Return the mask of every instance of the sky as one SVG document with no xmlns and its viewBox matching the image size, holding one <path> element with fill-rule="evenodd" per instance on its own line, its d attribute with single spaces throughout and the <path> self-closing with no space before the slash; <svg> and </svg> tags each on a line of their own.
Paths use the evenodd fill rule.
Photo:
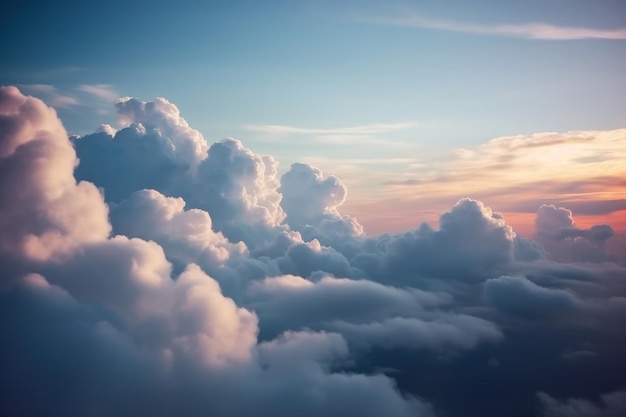
<svg viewBox="0 0 626 417">
<path fill-rule="evenodd" d="M 626 64 L 624 33 L 625 6 L 620 0 L 586 1 L 515 2 L 487 1 L 407 2 L 342 1 L 128 2 L 13 2 L 2 15 L 2 50 L 6 52 L 0 71 L 4 84 L 19 85 L 27 92 L 48 100 L 57 108 L 70 133 L 86 134 L 102 123 L 117 123 L 111 101 L 127 95 L 148 100 L 162 96 L 177 104 L 189 122 L 211 141 L 236 136 L 256 151 L 276 156 L 284 173 L 291 163 L 303 160 L 342 178 L 349 185 L 350 195 L 345 210 L 358 217 L 374 233 L 407 228 L 415 221 L 406 217 L 407 210 L 420 216 L 418 220 L 437 221 L 433 214 L 461 197 L 457 190 L 446 192 L 445 205 L 428 201 L 425 209 L 414 199 L 422 192 L 418 186 L 389 186 L 399 175 L 407 180 L 447 174 L 458 150 L 477 148 L 495 138 L 546 133 L 593 132 L 626 128 L 623 111 L 626 82 L 622 69 Z M 521 230 L 530 231 L 535 207 L 510 207 L 492 202 L 499 211 L 512 214 Z M 566 204 L 572 199 L 545 191 L 541 201 Z M 382 194 L 403 202 L 381 208 L 372 205 Z M 484 185 L 470 191 L 482 199 Z M 623 193 L 605 197 L 624 200 Z M 552 175 L 538 171 L 537 178 Z M 599 220 L 580 218 L 590 224 Z"/>
<path fill-rule="evenodd" d="M 0 6 L 0 293 L 0 367 L 0 415 L 158 415 L 279 416 L 283 415 L 605 417 L 626 415 L 625 343 L 626 285 L 626 3 L 620 0 L 482 1 L 170 1 L 47 2 L 23 0 Z"/>
</svg>

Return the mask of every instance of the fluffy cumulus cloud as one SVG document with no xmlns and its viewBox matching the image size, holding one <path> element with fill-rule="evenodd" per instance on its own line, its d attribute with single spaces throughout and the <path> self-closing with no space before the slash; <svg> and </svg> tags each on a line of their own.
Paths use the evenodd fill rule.
<svg viewBox="0 0 626 417">
<path fill-rule="evenodd" d="M 532 232 L 520 228 L 530 223 L 540 204 L 554 205 L 570 209 L 578 216 L 588 216 L 584 224 L 610 223 L 615 230 L 626 230 L 626 200 L 624 193 L 626 170 L 622 162 L 626 157 L 626 150 L 623 144 L 626 139 L 626 128 L 614 130 L 592 131 L 542 132 L 496 138 L 475 147 L 457 149 L 440 158 L 422 158 L 406 162 L 401 169 L 382 169 L 376 171 L 376 178 L 384 187 L 385 198 L 372 203 L 347 202 L 362 224 L 376 228 L 375 218 L 382 212 L 389 218 L 396 219 L 395 226 L 411 227 L 412 219 L 407 213 L 411 213 L 420 218 L 434 221 L 438 212 L 445 211 L 450 201 L 466 195 L 487 202 L 502 212 L 527 235 Z M 622 257 L 626 254 L 623 242 L 619 250 Z"/>
<path fill-rule="evenodd" d="M 247 247 L 243 242 L 232 243 L 220 232 L 215 232 L 212 227 L 212 220 L 209 214 L 205 211 L 198 209 L 184 210 L 186 203 L 181 197 L 168 197 L 154 190 L 142 190 L 134 193 L 127 199 L 112 207 L 110 215 L 114 233 L 154 241 L 164 248 L 170 261 L 183 265 L 192 262 L 202 265 L 205 270 L 214 271 L 225 264 L 232 258 L 247 255 Z"/>
<path fill-rule="evenodd" d="M 198 169 L 193 188 L 186 197 L 192 206 L 205 209 L 211 213 L 217 229 L 224 232 L 231 240 L 244 241 L 250 244 L 267 240 L 267 236 L 273 236 L 284 218 L 284 214 L 279 204 L 281 198 L 277 190 L 279 183 L 277 177 L 277 162 L 270 156 L 258 155 L 243 146 L 240 141 L 233 139 L 226 139 L 210 146 L 207 159 L 202 161 Z"/>
<path fill-rule="evenodd" d="M 355 265 L 368 272 L 379 280 L 420 286 L 425 278 L 436 277 L 460 281 L 479 281 L 506 269 L 507 265 L 513 260 L 516 235 L 500 214 L 494 212 L 479 201 L 463 198 L 449 211 L 440 216 L 438 231 L 425 223 L 418 228 L 397 234 L 386 234 L 378 237 L 368 238 L 363 244 L 363 249 L 352 258 Z"/>
<path fill-rule="evenodd" d="M 270 342 L 255 345 L 256 317 L 220 295 L 216 285 L 192 267 L 174 285 L 179 287 L 170 292 L 173 310 L 131 327 L 97 305 L 79 301 L 61 288 L 51 285 L 40 275 L 28 275 L 10 291 L 0 294 L 0 311 L 13 317 L 11 321 L 2 320 L 2 333 L 14 336 L 0 347 L 3 372 L 0 379 L 6 389 L 2 409 L 8 415 L 92 414 L 95 407 L 98 414 L 130 416 L 140 414 L 163 416 L 172 414 L 242 416 L 259 415 L 344 415 L 346 409 L 367 416 L 376 416 L 388 411 L 398 416 L 432 416 L 429 406 L 414 398 L 402 398 L 389 377 L 330 372 L 333 362 L 344 360 L 348 353 L 345 342 L 339 335 L 322 333 L 288 333 Z"/>
<path fill-rule="evenodd" d="M 365 280 L 338 279 L 326 276 L 315 282 L 293 275 L 269 278 L 250 286 L 247 304 L 259 314 L 263 322 L 262 331 L 270 335 L 289 329 L 309 328 L 339 332 L 358 348 L 373 346 L 423 348 L 436 350 L 455 349 L 469 349 L 479 344 L 499 341 L 502 335 L 495 324 L 476 317 L 453 314 L 441 311 L 452 304 L 452 298 L 446 293 L 427 292 L 412 288 L 396 288 Z"/>
<path fill-rule="evenodd" d="M 338 207 L 344 203 L 347 195 L 347 189 L 340 179 L 334 176 L 325 177 L 321 171 L 307 164 L 297 163 L 291 165 L 290 170 L 282 176 L 279 191 L 282 195 L 281 206 L 286 214 L 286 221 L 292 229 L 301 231 L 306 238 L 316 238 L 331 242 L 363 234 L 363 227 L 352 217 L 339 214 Z"/>
<path fill-rule="evenodd" d="M 252 245 L 269 240 L 284 218 L 280 205 L 279 182 L 277 178 L 277 163 L 271 156 L 257 155 L 234 139 L 227 139 L 209 146 L 201 134 L 189 126 L 175 105 L 160 97 L 150 103 L 131 98 L 120 99 L 116 105 L 121 119 L 127 126 L 116 131 L 108 127 L 102 128 L 96 133 L 73 138 L 77 154 L 82 162 L 75 171 L 78 178 L 90 181 L 103 188 L 107 201 L 118 203 L 131 197 L 132 193 L 146 189 L 154 189 L 168 196 L 183 197 L 190 208 L 202 209 L 210 212 L 215 229 L 222 232 L 233 242 L 243 241 Z"/>
<path fill-rule="evenodd" d="M 347 194 L 347 189 L 337 177 L 333 176 L 325 178 L 320 170 L 306 164 L 296 163 L 291 166 L 289 171 L 282 176 L 280 190 L 283 196 L 281 204 L 287 215 L 286 221 L 293 227 L 301 227 L 319 222 L 319 218 L 325 215 L 338 216 L 337 207 L 344 202 Z"/>
<path fill-rule="evenodd" d="M 1 261 L 9 263 L 23 261 L 43 261 L 62 256 L 83 244 L 106 238 L 110 231 L 107 216 L 107 209 L 97 188 L 91 183 L 76 181 L 73 174 L 77 161 L 76 154 L 55 111 L 49 108 L 40 100 L 22 95 L 16 87 L 2 87 L 0 91 L 0 124 L 0 229 Z"/>
<path fill-rule="evenodd" d="M 108 209 L 99 190 L 91 182 L 76 183 L 73 173 L 78 161 L 72 144 L 53 110 L 13 88 L 2 89 L 2 176 L 3 261 L 1 307 L 3 316 L 2 333 L 11 337 L 2 345 L 3 385 L 8 387 L 11 400 L 3 402 L 3 410 L 9 414 L 45 415 L 50 414 L 82 415 L 96 408 L 103 414 L 135 415 L 139 414 L 167 415 L 180 412 L 192 415 L 255 415 L 259 409 L 272 415 L 343 414 L 349 408 L 362 415 L 377 415 L 389 409 L 394 415 L 431 415 L 430 406 L 414 398 L 402 396 L 389 377 L 333 372 L 333 362 L 344 360 L 349 353 L 344 338 L 334 333 L 287 333 L 272 341 L 258 344 L 258 316 L 223 295 L 219 284 L 192 261 L 218 270 L 234 257 L 248 256 L 245 243 L 232 243 L 214 228 L 210 214 L 200 209 L 184 210 L 185 202 L 181 197 L 170 197 L 153 190 L 137 190 L 115 205 L 111 215 L 115 236 L 110 238 Z M 278 186 L 246 179 L 276 175 L 270 159 L 256 157 L 234 141 L 221 143 L 233 158 L 234 181 L 218 192 L 233 190 L 229 198 L 239 198 L 244 208 L 273 207 L 257 216 L 273 226 L 279 223 L 278 197 L 262 193 Z M 163 100 L 152 106 L 133 104 L 123 108 L 123 114 L 144 118 L 156 141 L 161 133 L 172 136 L 169 126 L 191 135 L 172 108 Z M 201 155 L 202 146 L 182 146 L 180 158 L 175 155 L 180 137 L 172 137 L 170 152 L 162 154 L 175 163 L 187 160 L 192 171 L 194 155 Z M 232 168 L 219 166 L 200 173 L 209 179 Z M 169 258 L 186 267 L 176 276 Z M 354 398 L 371 398 L 368 404 L 354 405 Z M 135 124 L 130 133 L 142 133 L 145 128 Z M 216 400 L 206 401 L 206 391 L 216 394 Z M 116 141 L 121 131 L 104 139 Z M 291 392 L 288 402 L 283 400 L 284 392 Z M 36 373 L 37 387 L 30 380 Z M 246 405 L 235 398 L 248 398 Z M 34 394 L 39 401 L 26 400 Z M 317 394 L 308 394 L 313 385 Z M 105 129 L 95 135 L 108 135 Z M 237 182 L 246 184 L 237 190 Z"/>
<path fill-rule="evenodd" d="M 348 190 L 339 178 L 306 164 L 295 163 L 279 178 L 278 160 L 247 148 L 237 139 L 227 139 L 211 144 L 187 123 L 175 105 L 161 98 L 146 102 L 131 98 L 118 99 L 119 128 L 103 125 L 91 134 L 70 138 L 54 110 L 11 86 L 0 90 L 0 306 L 2 415 L 87 415 L 344 416 L 463 416 L 469 410 L 480 416 L 621 416 L 626 370 L 621 361 L 626 312 L 625 262 L 608 250 L 617 232 L 607 223 L 578 228 L 571 210 L 544 204 L 537 213 L 535 237 L 522 239 L 502 216 L 477 199 L 463 198 L 440 215 L 438 227 L 418 223 L 406 232 L 369 236 L 356 219 L 340 212 Z M 534 149 L 554 143 L 549 137 L 525 142 L 521 138 L 493 143 L 486 148 Z M 584 138 L 566 143 L 591 144 Z"/>
<path fill-rule="evenodd" d="M 206 157 L 207 149 L 207 143 L 198 131 L 189 127 L 188 123 L 182 118 L 177 107 L 165 99 L 159 98 L 152 102 L 145 102 L 132 98 L 126 98 L 118 101 L 116 105 L 120 119 L 127 124 L 142 124 L 146 129 L 155 133 L 162 147 L 162 151 L 174 160 L 187 165 L 191 168 L 196 167 L 200 161 Z"/>
<path fill-rule="evenodd" d="M 605 250 L 605 242 L 615 234 L 612 227 L 606 224 L 594 225 L 587 229 L 576 227 L 572 211 L 565 208 L 552 205 L 541 205 L 537 213 L 535 224 L 537 240 L 541 242 L 553 257 L 562 260 L 591 261 L 600 262 L 617 259 Z"/>
<path fill-rule="evenodd" d="M 359 324 L 341 322 L 335 323 L 334 328 L 346 334 L 347 339 L 354 339 L 355 343 L 366 344 L 388 348 L 432 349 L 438 351 L 468 349 L 474 348 L 480 343 L 501 341 L 502 337 L 500 330 L 493 324 L 482 319 L 470 316 L 444 315 L 432 321 L 415 318 L 395 317 L 378 322 Z"/>
</svg>

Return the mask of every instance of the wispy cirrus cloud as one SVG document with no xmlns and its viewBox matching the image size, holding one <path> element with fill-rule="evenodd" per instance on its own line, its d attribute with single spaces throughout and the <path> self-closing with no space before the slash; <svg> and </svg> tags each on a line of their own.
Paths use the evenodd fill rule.
<svg viewBox="0 0 626 417">
<path fill-rule="evenodd" d="M 78 87 L 78 90 L 91 95 L 99 99 L 111 102 L 115 101 L 120 96 L 114 89 L 112 85 L 108 84 L 83 84 Z"/>
<path fill-rule="evenodd" d="M 330 128 L 318 128 L 298 127 L 286 125 L 262 124 L 264 125 L 248 125 L 244 126 L 245 130 L 275 134 L 303 134 L 326 135 L 367 135 L 385 133 L 393 131 L 403 130 L 412 128 L 418 125 L 414 122 L 401 122 L 397 123 L 380 123 L 357 126 Z"/>
<path fill-rule="evenodd" d="M 111 103 L 115 102 L 120 96 L 111 84 L 84 84 L 68 88 L 60 88 L 54 85 L 48 84 L 23 84 L 19 86 L 26 93 L 40 98 L 53 107 L 60 109 L 64 109 L 75 108 L 80 105 L 95 109 L 98 113 L 103 114 L 110 112 Z"/>
<path fill-rule="evenodd" d="M 413 14 L 403 17 L 377 18 L 368 18 L 367 21 L 382 24 L 423 28 L 448 31 L 520 38 L 540 40 L 576 40 L 589 39 L 626 40 L 626 28 L 604 29 L 564 26 L 542 23 L 500 24 L 487 25 L 470 23 L 451 20 L 429 18 L 420 14 Z"/>
<path fill-rule="evenodd" d="M 246 125 L 242 127 L 246 130 L 259 133 L 270 136 L 275 142 L 295 135 L 302 136 L 311 137 L 316 143 L 338 145 L 350 145 L 359 144 L 395 146 L 406 146 L 406 143 L 401 141 L 394 141 L 384 136 L 392 133 L 410 129 L 416 127 L 418 123 L 412 122 L 400 122 L 396 123 L 381 123 L 353 126 L 328 128 L 306 127 L 299 127 L 287 125 L 268 124 L 258 125 Z"/>
<path fill-rule="evenodd" d="M 79 104 L 79 100 L 72 95 L 61 93 L 55 86 L 47 84 L 25 84 L 20 86 L 26 93 L 39 97 L 54 107 L 59 108 L 67 108 L 75 106 Z"/>
<path fill-rule="evenodd" d="M 519 223 L 513 221 L 518 229 L 522 222 L 531 220 L 539 204 L 555 204 L 574 209 L 582 216 L 589 216 L 589 222 L 599 222 L 598 216 L 608 219 L 612 216 L 619 219 L 610 223 L 619 231 L 625 230 L 626 196 L 624 189 L 626 174 L 624 140 L 626 136 L 626 129 L 603 131 L 544 132 L 527 135 L 519 135 L 496 138 L 474 148 L 457 149 L 441 159 L 422 160 L 423 164 L 407 165 L 400 173 L 396 170 L 377 170 L 378 192 L 388 196 L 388 201 L 377 206 L 370 203 L 360 203 L 358 195 L 347 202 L 345 206 L 369 228 L 370 213 L 416 211 L 423 207 L 443 207 L 460 196 L 471 195 L 489 201 L 511 221 L 514 215 L 519 215 Z M 429 210 L 420 211 L 421 218 L 428 218 Z"/>
</svg>

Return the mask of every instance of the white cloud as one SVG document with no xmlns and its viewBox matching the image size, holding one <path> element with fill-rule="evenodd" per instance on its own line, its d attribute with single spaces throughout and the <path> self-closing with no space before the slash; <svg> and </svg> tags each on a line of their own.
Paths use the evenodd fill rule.
<svg viewBox="0 0 626 417">
<path fill-rule="evenodd" d="M 292 228 L 299 230 L 308 225 L 313 226 L 318 226 L 323 219 L 335 219 L 340 218 L 337 208 L 344 203 L 347 195 L 347 187 L 335 176 L 325 177 L 321 171 L 307 164 L 295 163 L 290 168 L 281 178 L 281 185 L 278 190 L 282 195 L 281 205 L 287 216 L 286 221 Z"/>
<path fill-rule="evenodd" d="M 591 39 L 622 40 L 626 39 L 626 28 L 610 29 L 596 29 L 590 28 L 561 26 L 542 23 L 508 24 L 496 24 L 492 25 L 476 24 L 447 20 L 429 18 L 418 14 L 412 14 L 407 17 L 391 18 L 370 18 L 366 21 L 391 25 L 416 27 L 457 32 L 513 37 L 530 39 L 553 40 L 572 40 Z"/>
<path fill-rule="evenodd" d="M 588 229 L 575 227 L 574 219 L 571 211 L 565 208 L 552 205 L 540 205 L 535 221 L 535 239 L 543 245 L 548 253 L 555 259 L 570 261 L 604 262 L 610 260 L 617 260 L 615 255 L 608 253 L 605 249 L 605 242 L 615 234 L 613 228 L 606 224 L 594 225 Z"/>
<path fill-rule="evenodd" d="M 278 192 L 277 163 L 272 156 L 256 154 L 234 139 L 225 139 L 209 146 L 200 132 L 190 127 L 175 105 L 160 97 L 148 103 L 132 98 L 125 98 L 116 103 L 116 108 L 127 127 L 115 132 L 114 137 L 102 130 L 93 134 L 75 139 L 75 145 L 82 163 L 76 171 L 76 177 L 91 181 L 104 188 L 107 201 L 119 202 L 129 197 L 133 192 L 148 188 L 156 190 L 168 196 L 183 197 L 189 208 L 198 208 L 209 212 L 215 229 L 234 242 L 243 241 L 250 245 L 273 239 L 272 230 L 279 233 L 284 215 L 279 203 L 281 198 Z M 116 166 L 114 176 L 107 167 Z"/>
<path fill-rule="evenodd" d="M 182 198 L 167 197 L 154 190 L 141 190 L 134 193 L 127 199 L 112 207 L 110 217 L 115 233 L 155 241 L 165 249 L 170 260 L 185 265 L 189 263 L 196 263 L 200 265 L 207 271 L 213 271 L 222 266 L 233 257 L 248 255 L 246 245 L 242 242 L 235 244 L 229 242 L 221 233 L 213 231 L 211 218 L 206 211 L 195 209 L 184 210 L 185 202 Z"/>
<path fill-rule="evenodd" d="M 433 214 L 442 210 L 460 197 L 469 195 L 486 202 L 510 216 L 512 212 L 531 221 L 530 213 L 535 213 L 541 204 L 557 204 L 571 209 L 580 214 L 606 214 L 626 209 L 626 195 L 624 191 L 626 168 L 622 162 L 626 156 L 626 149 L 623 145 L 626 135 L 626 128 L 603 131 L 583 131 L 549 132 L 502 137 L 491 140 L 479 146 L 467 149 L 458 149 L 441 159 L 421 160 L 424 164 L 389 173 L 377 172 L 379 179 L 378 184 L 384 186 L 386 200 L 366 201 L 358 208 L 350 207 L 355 200 L 346 203 L 364 225 L 373 222 L 374 214 L 389 212 L 396 216 L 405 216 L 408 211 L 423 219 L 433 220 Z M 413 212 L 422 207 L 428 207 L 430 211 Z M 580 213 L 584 210 L 597 212 Z M 616 213 L 615 218 L 619 220 L 620 215 Z"/>
<path fill-rule="evenodd" d="M 247 125 L 243 127 L 248 130 L 279 135 L 288 134 L 304 134 L 327 135 L 368 135 L 384 133 L 400 130 L 404 130 L 412 128 L 418 125 L 414 122 L 401 122 L 397 123 L 382 123 L 366 125 L 346 127 L 330 128 L 308 128 L 283 125 Z"/>
<path fill-rule="evenodd" d="M 61 93 L 55 86 L 47 84 L 24 84 L 19 87 L 26 93 L 39 97 L 50 105 L 56 108 L 70 108 L 79 105 L 80 101 L 75 97 L 71 95 Z"/>
<path fill-rule="evenodd" d="M 120 96 L 115 90 L 113 86 L 108 84 L 83 84 L 78 87 L 78 90 L 91 95 L 96 98 L 105 101 L 112 103 L 116 101 Z"/>
</svg>

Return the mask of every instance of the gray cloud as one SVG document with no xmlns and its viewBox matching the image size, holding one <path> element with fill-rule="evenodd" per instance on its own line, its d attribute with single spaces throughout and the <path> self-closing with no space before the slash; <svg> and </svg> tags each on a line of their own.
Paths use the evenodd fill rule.
<svg viewBox="0 0 626 417">
<path fill-rule="evenodd" d="M 188 125 L 176 106 L 161 97 L 150 103 L 127 97 L 116 104 L 120 116 L 129 126 L 118 131 L 113 135 L 109 129 L 74 139 L 77 153 L 83 163 L 76 169 L 76 177 L 93 182 L 104 189 L 107 201 L 116 202 L 129 198 L 133 192 L 148 188 L 156 190 L 170 196 L 183 197 L 190 208 L 198 208 L 210 212 L 214 227 L 225 234 L 231 241 L 244 241 L 248 244 L 257 244 L 272 237 L 271 229 L 277 228 L 284 216 L 279 204 L 280 196 L 276 191 L 279 185 L 276 178 L 277 164 L 272 157 L 255 154 L 235 139 L 227 139 L 209 146 L 199 132 Z"/>
<path fill-rule="evenodd" d="M 75 152 L 67 138 L 67 134 L 55 112 L 38 99 L 24 96 L 15 87 L 1 87 L 0 92 L 0 195 L 0 259 L 10 264 L 20 260 L 43 261 L 62 256 L 83 244 L 106 238 L 111 230 L 107 218 L 108 211 L 98 190 L 93 184 L 84 182 L 77 183 L 73 175 L 77 160 Z"/>
<path fill-rule="evenodd" d="M 437 231 L 423 223 L 419 228 L 401 234 L 385 235 L 373 239 L 365 244 L 366 249 L 354 258 L 354 263 L 367 271 L 373 270 L 372 274 L 382 280 L 389 280 L 417 284 L 420 276 L 446 277 L 461 281 L 485 280 L 485 276 L 496 274 L 513 260 L 515 233 L 506 223 L 500 214 L 493 212 L 481 202 L 469 199 L 461 199 L 451 210 L 440 217 L 440 227 Z M 367 249 L 371 244 L 372 250 Z"/>
<path fill-rule="evenodd" d="M 614 417 L 623 416 L 626 412 L 626 391 L 617 391 L 602 395 L 600 405 L 585 399 L 571 398 L 564 401 L 560 401 L 543 392 L 538 393 L 538 397 L 541 402 L 543 409 L 543 415 L 546 417 Z"/>
<path fill-rule="evenodd" d="M 497 308 L 507 313 L 531 319 L 544 319 L 553 317 L 557 315 L 571 314 L 583 309 L 583 304 L 572 294 L 564 290 L 544 288 L 535 284 L 526 278 L 511 276 L 504 276 L 487 280 L 484 285 L 485 296 L 488 302 Z"/>
<path fill-rule="evenodd" d="M 401 396 L 391 379 L 381 375 L 335 373 L 331 366 L 349 355 L 344 338 L 334 333 L 290 332 L 270 341 L 258 343 L 258 316 L 224 295 L 216 281 L 191 262 L 176 277 L 165 253 L 180 262 L 200 260 L 219 268 L 230 262 L 230 255 L 247 256 L 245 245 L 231 243 L 222 234 L 213 230 L 210 215 L 203 210 L 184 210 L 185 200 L 146 190 L 132 194 L 113 209 L 115 231 L 157 240 L 164 244 L 120 235 L 110 238 L 107 208 L 99 191 L 89 182 L 76 183 L 72 172 L 78 162 L 71 143 L 56 114 L 39 100 L 22 96 L 16 88 L 5 88 L 0 93 L 0 158 L 2 203 L 0 209 L 3 241 L 0 252 L 3 267 L 0 290 L 0 313 L 13 319 L 0 321 L 0 333 L 10 336 L 0 348 L 3 371 L 0 381 L 11 397 L 0 406 L 5 414 L 50 415 L 84 415 L 95 407 L 104 415 L 170 414 L 244 416 L 261 412 L 268 415 L 345 415 L 346 409 L 361 415 L 433 416 L 430 406 L 416 398 Z M 233 141 L 214 151 L 221 156 L 233 155 L 236 167 L 266 163 Z M 249 179 L 249 170 L 235 171 L 235 182 Z M 142 137 L 141 126 L 135 124 L 132 141 Z M 175 115 L 166 102 L 160 102 L 167 110 L 165 118 Z M 193 164 L 193 154 L 183 150 L 183 158 Z M 307 395 L 313 382 L 316 387 L 316 396 Z M 153 111 L 139 104 L 136 111 Z M 28 376 L 37 373 L 36 386 Z M 207 391 L 216 398 L 206 402 Z M 219 163 L 216 169 L 208 173 L 222 172 Z M 24 401 L 35 394 L 37 401 Z M 181 160 L 175 155 L 167 155 L 174 161 Z"/>
<path fill-rule="evenodd" d="M 353 340 L 358 344 L 364 344 L 383 347 L 388 349 L 399 348 L 421 349 L 425 348 L 440 351 L 466 349 L 472 349 L 481 343 L 490 342 L 496 342 L 502 340 L 503 336 L 499 329 L 492 323 L 476 317 L 460 315 L 442 315 L 434 320 L 425 320 L 417 318 L 395 317 L 378 322 L 359 324 L 340 322 L 333 323 L 332 328 L 345 334 L 348 340 Z"/>
<path fill-rule="evenodd" d="M 142 190 L 134 193 L 127 199 L 112 207 L 110 215 L 114 233 L 154 241 L 164 248 L 169 260 L 184 265 L 191 262 L 200 264 L 205 270 L 213 272 L 225 264 L 232 258 L 247 255 L 248 249 L 243 242 L 232 244 L 222 233 L 213 231 L 211 218 L 207 212 L 199 209 L 184 210 L 185 202 L 182 198 L 167 197 L 155 190 Z"/>
<path fill-rule="evenodd" d="M 548 252 L 554 257 L 561 260 L 569 260 L 602 262 L 610 260 L 617 260 L 616 256 L 612 255 L 605 250 L 605 242 L 615 234 L 612 227 L 608 225 L 595 225 L 588 229 L 582 229 L 575 226 L 573 216 L 570 210 L 552 205 L 541 205 L 538 211 L 535 222 L 536 234 L 536 239 L 541 242 Z"/>
<path fill-rule="evenodd" d="M 175 335 L 171 350 L 152 350 L 149 330 L 163 329 L 163 324 L 143 329 L 143 334 L 131 336 L 126 328 L 100 309 L 76 300 L 60 288 L 48 285 L 43 277 L 30 275 L 9 292 L 0 293 L 0 312 L 11 315 L 13 320 L 0 322 L 0 330 L 15 335 L 0 347 L 0 362 L 5 370 L 0 377 L 12 400 L 3 402 L 2 409 L 11 414 L 47 415 L 51 414 L 82 415 L 97 406 L 100 413 L 130 416 L 138 413 L 160 416 L 182 413 L 189 415 L 249 416 L 259 413 L 281 416 L 294 415 L 316 416 L 322 413 L 337 417 L 350 410 L 365 416 L 375 416 L 385 413 L 396 416 L 432 416 L 431 407 L 415 398 L 402 398 L 389 378 L 380 375 L 372 376 L 332 373 L 329 366 L 349 354 L 345 342 L 339 335 L 326 333 L 287 333 L 279 338 L 255 347 L 255 353 L 234 363 L 225 363 L 219 360 L 247 349 L 245 345 L 237 344 L 220 353 L 214 350 L 216 346 L 227 347 L 223 338 L 227 333 L 210 333 L 205 337 L 190 338 L 194 326 L 209 324 L 209 329 L 218 330 L 217 324 L 233 324 L 223 310 L 209 322 L 195 320 L 216 307 L 215 301 L 204 304 L 199 297 L 211 296 L 211 292 L 189 290 L 206 285 L 198 281 L 181 294 L 184 305 Z M 46 390 L 37 393 L 38 386 L 25 378 L 29 369 L 37 373 L 37 383 Z M 24 401 L 36 394 L 39 401 Z M 43 327 L 31 326 L 34 319 Z M 309 395 L 312 385 L 317 395 Z M 183 276 L 184 286 L 191 283 Z M 211 334 L 220 335 L 213 341 Z"/>
<path fill-rule="evenodd" d="M 318 239 L 322 244 L 331 245 L 339 249 L 349 250 L 349 248 L 343 248 L 346 241 L 350 241 L 355 237 L 363 235 L 363 228 L 356 219 L 339 213 L 338 209 L 345 201 L 347 194 L 347 187 L 335 176 L 325 177 L 321 171 L 307 164 L 295 163 L 290 168 L 281 178 L 281 183 L 278 191 L 282 196 L 281 205 L 286 215 L 285 223 L 289 225 L 291 229 L 300 231 L 305 240 Z"/>
<path fill-rule="evenodd" d="M 298 276 L 287 275 L 278 277 L 274 277 L 253 283 L 248 290 L 245 304 L 256 311 L 262 317 L 269 333 L 277 333 L 286 329 L 312 328 L 317 329 L 329 329 L 329 324 L 336 320 L 360 324 L 399 316 L 412 317 L 423 315 L 425 310 L 448 305 L 453 301 L 448 294 L 426 292 L 411 288 L 395 288 L 367 280 L 354 280 L 325 276 L 314 282 Z"/>
</svg>

